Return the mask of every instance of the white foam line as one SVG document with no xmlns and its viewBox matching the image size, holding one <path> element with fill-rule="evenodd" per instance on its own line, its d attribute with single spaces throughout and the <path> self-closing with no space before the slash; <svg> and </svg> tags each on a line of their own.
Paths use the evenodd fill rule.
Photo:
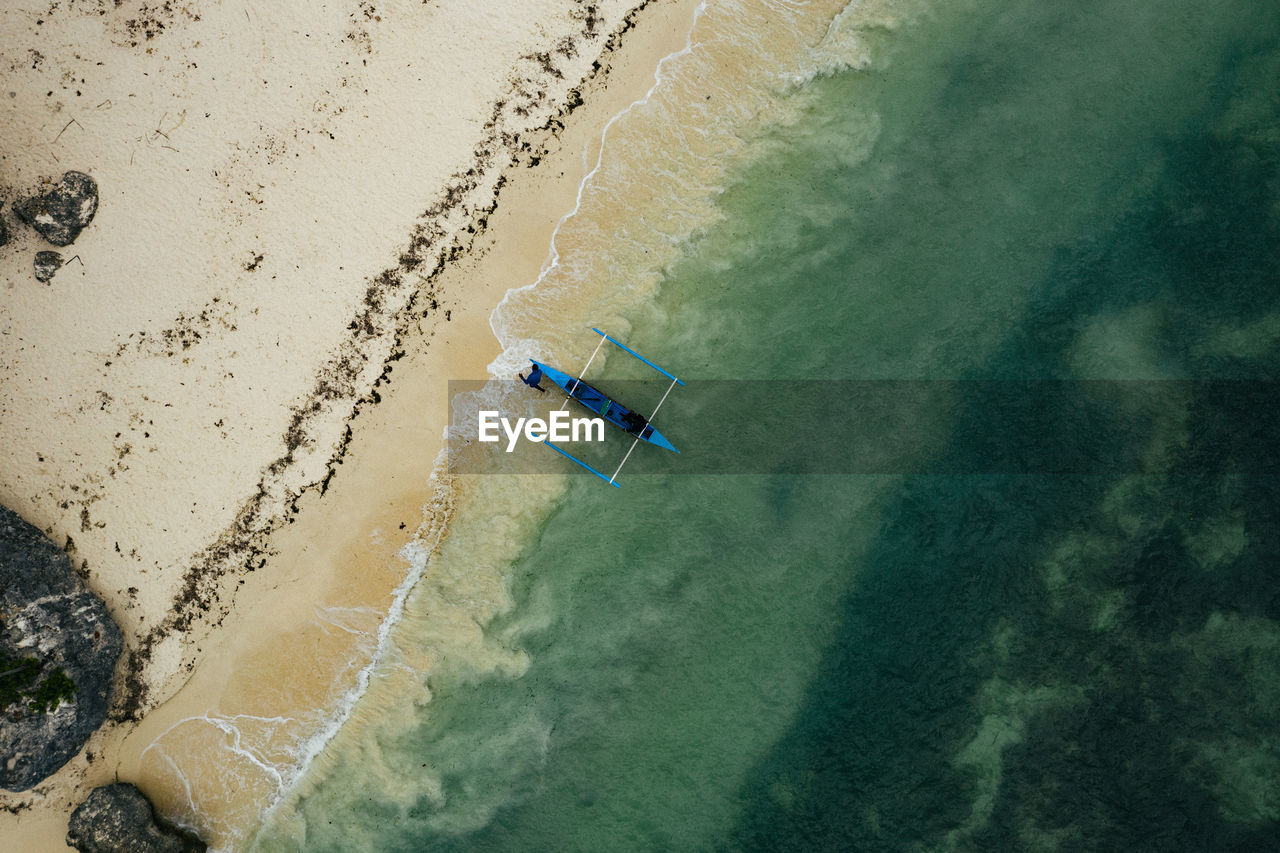
<svg viewBox="0 0 1280 853">
<path fill-rule="evenodd" d="M 230 734 L 233 739 L 233 745 L 228 749 L 234 754 L 243 757 L 253 765 L 261 769 L 264 774 L 274 779 L 277 793 L 283 789 L 284 779 L 279 769 L 263 758 L 257 750 L 242 745 L 242 736 L 239 728 L 225 719 L 213 718 L 206 718 L 207 721 L 225 734 Z"/>
<path fill-rule="evenodd" d="M 263 758 L 257 750 L 243 745 L 242 735 L 235 723 L 243 719 L 280 724 L 297 722 L 295 718 L 281 717 L 267 717 L 245 714 L 224 716 L 208 712 L 206 714 L 184 718 L 176 722 L 159 735 L 141 752 L 140 761 L 152 748 L 157 748 L 162 757 L 172 765 L 186 786 L 189 800 L 192 795 L 187 780 L 164 748 L 161 742 L 168 734 L 181 725 L 192 722 L 201 722 L 209 724 L 224 734 L 230 734 L 233 740 L 232 745 L 227 747 L 232 753 L 243 757 L 276 781 L 278 789 L 283 785 L 283 779 L 279 769 Z M 192 802 L 193 812 L 197 814 L 194 803 Z"/>
<path fill-rule="evenodd" d="M 330 625 L 347 633 L 357 635 L 365 633 L 362 629 L 356 628 L 339 621 L 340 616 L 334 616 L 335 612 L 339 614 L 357 614 L 377 617 L 377 611 L 373 608 L 363 606 L 359 607 L 329 606 L 325 607 L 316 604 L 314 608 L 316 621 L 327 636 L 329 632 L 325 625 Z"/>
<path fill-rule="evenodd" d="M 281 724 L 295 722 L 294 718 L 280 717 L 267 717 L 243 714 L 226 717 L 209 712 L 203 715 L 187 717 L 176 722 L 155 738 L 143 751 L 139 758 L 140 762 L 154 748 L 182 784 L 189 806 L 192 821 L 197 820 L 201 813 L 195 802 L 190 780 L 162 744 L 163 739 L 175 729 L 187 723 L 200 722 L 209 724 L 224 734 L 231 734 L 234 742 L 228 748 L 231 752 L 244 758 L 275 780 L 277 792 L 283 791 L 284 780 L 279 770 L 255 750 L 244 746 L 241 733 L 235 723 L 242 719 Z M 184 828 L 197 832 L 202 828 L 193 822 L 179 819 L 177 823 Z"/>
<path fill-rule="evenodd" d="M 199 812 L 195 804 L 193 795 L 188 777 L 186 776 L 162 747 L 159 751 L 162 758 L 172 767 L 174 772 L 182 782 L 188 801 L 190 808 L 190 812 L 193 817 L 199 816 Z"/>
<path fill-rule="evenodd" d="M 396 588 L 387 615 L 378 628 L 375 649 L 368 663 L 357 672 L 356 684 L 345 692 L 340 700 L 336 711 L 322 731 L 302 741 L 296 765 L 289 772 L 274 801 L 263 811 L 263 822 L 282 804 L 314 760 L 350 718 L 359 700 L 367 691 L 375 672 L 384 661 L 390 648 L 392 631 L 401 619 L 407 597 L 425 573 L 429 557 L 442 541 L 444 530 L 442 525 L 436 529 L 430 545 L 417 538 L 406 545 L 398 555 L 409 561 L 410 569 L 403 581 Z M 443 448 L 437 456 L 431 479 L 437 483 L 437 495 L 445 487 L 439 483 L 436 472 L 440 470 L 447 453 Z"/>
<path fill-rule="evenodd" d="M 647 103 L 665 79 L 664 68 L 668 63 L 692 52 L 694 46 L 693 33 L 706 8 L 706 0 L 702 0 L 697 7 L 683 48 L 668 55 L 659 61 L 654 73 L 654 82 L 644 95 L 613 116 L 606 124 L 600 135 L 599 149 L 595 164 L 580 182 L 573 208 L 559 219 L 550 240 L 550 261 L 544 265 L 537 279 L 530 284 L 508 290 L 490 315 L 490 328 L 505 350 L 509 345 L 495 324 L 499 312 L 507 304 L 512 294 L 536 288 L 560 263 L 560 256 L 555 242 L 564 223 L 579 212 L 586 189 L 601 167 L 604 159 L 608 135 L 615 122 L 629 114 L 632 110 Z M 491 375 L 496 376 L 498 357 L 489 367 Z M 587 159 L 585 147 L 583 154 L 584 165 Z"/>
</svg>

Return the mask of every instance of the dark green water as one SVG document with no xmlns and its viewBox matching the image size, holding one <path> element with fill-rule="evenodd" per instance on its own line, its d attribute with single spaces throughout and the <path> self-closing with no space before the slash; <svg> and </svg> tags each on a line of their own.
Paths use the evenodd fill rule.
<svg viewBox="0 0 1280 853">
<path fill-rule="evenodd" d="M 414 725 L 378 738 L 379 761 L 396 780 L 394 791 L 347 756 L 296 806 L 306 840 L 263 836 L 267 850 L 1280 850 L 1280 481 L 1250 472 L 1258 443 L 1232 441 L 1229 388 L 1171 398 L 1164 417 L 1129 435 L 1149 474 L 912 476 L 636 476 L 616 495 L 585 476 L 575 482 L 513 569 L 516 608 L 486 630 L 531 661 L 518 678 L 442 666 L 427 678 L 433 696 Z M 1280 363 L 1280 3 L 991 3 L 941 12 L 876 38 L 874 68 L 810 81 L 803 120 L 756 141 L 761 153 L 719 201 L 726 217 L 669 270 L 657 305 L 636 320 L 632 343 L 689 377 L 834 378 L 1278 379 Z M 960 457 L 968 451 L 965 396 L 914 425 L 934 436 L 927 451 Z M 1034 427 L 1050 434 L 1072 421 L 1041 412 Z M 414 791 L 419 767 L 440 780 L 439 789 Z M 678 443 L 681 400 L 675 397 L 667 425 Z"/>
</svg>

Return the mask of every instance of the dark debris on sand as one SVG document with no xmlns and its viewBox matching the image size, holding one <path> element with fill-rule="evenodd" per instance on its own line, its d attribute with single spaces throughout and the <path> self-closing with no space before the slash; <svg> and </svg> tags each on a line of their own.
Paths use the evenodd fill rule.
<svg viewBox="0 0 1280 853">
<path fill-rule="evenodd" d="M 18 201 L 12 206 L 16 215 L 35 230 L 50 243 L 56 246 L 70 245 L 92 220 L 98 207 L 98 190 L 96 182 L 91 176 L 77 171 L 67 171 L 56 184 L 46 180 L 44 191 Z"/>
<path fill-rule="evenodd" d="M 33 266 L 35 278 L 41 282 L 49 282 L 63 264 L 63 259 L 58 252 L 50 250 L 37 252 L 34 258 Z"/>
</svg>

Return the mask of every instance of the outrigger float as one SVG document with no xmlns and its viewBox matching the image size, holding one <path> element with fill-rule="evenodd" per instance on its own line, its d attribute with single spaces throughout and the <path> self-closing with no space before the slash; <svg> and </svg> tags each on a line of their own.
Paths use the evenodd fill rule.
<svg viewBox="0 0 1280 853">
<path fill-rule="evenodd" d="M 641 441 L 678 453 L 677 448 L 652 425 L 651 421 L 676 385 L 686 385 L 683 381 L 593 326 L 592 330 L 602 338 L 585 365 L 576 377 L 531 358 L 533 369 L 528 377 L 520 376 L 524 383 L 541 391 L 540 380 L 545 376 L 567 395 L 561 411 L 572 399 L 621 430 L 636 437 L 612 476 L 607 476 L 549 441 L 544 444 L 619 489 L 617 477 L 637 445 Z M 610 342 L 668 378 L 672 381 L 651 415 L 647 418 L 612 399 L 581 379 L 606 341 Z"/>
</svg>

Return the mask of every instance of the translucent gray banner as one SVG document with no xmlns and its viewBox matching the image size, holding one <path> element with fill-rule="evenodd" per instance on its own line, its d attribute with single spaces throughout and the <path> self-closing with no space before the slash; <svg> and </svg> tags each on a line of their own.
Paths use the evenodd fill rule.
<svg viewBox="0 0 1280 853">
<path fill-rule="evenodd" d="M 1174 381 L 951 381 L 693 380 L 667 398 L 653 424 L 680 450 L 678 454 L 641 443 L 629 459 L 624 474 L 1089 474 L 1154 473 L 1175 464 L 1246 473 L 1280 472 L 1280 383 L 1238 380 Z M 589 473 L 551 450 L 522 437 L 509 454 L 505 435 L 496 443 L 478 442 L 477 422 L 482 409 L 506 418 L 543 417 L 566 402 L 566 396 L 547 380 L 542 394 L 514 380 L 496 382 L 450 381 L 450 470 L 457 474 Z M 556 446 L 609 475 L 632 445 L 633 437 L 610 425 L 602 442 L 561 443 Z M 592 380 L 592 386 L 647 417 L 667 386 L 658 382 Z M 575 401 L 568 401 L 564 412 L 579 417 L 592 415 Z"/>
</svg>

